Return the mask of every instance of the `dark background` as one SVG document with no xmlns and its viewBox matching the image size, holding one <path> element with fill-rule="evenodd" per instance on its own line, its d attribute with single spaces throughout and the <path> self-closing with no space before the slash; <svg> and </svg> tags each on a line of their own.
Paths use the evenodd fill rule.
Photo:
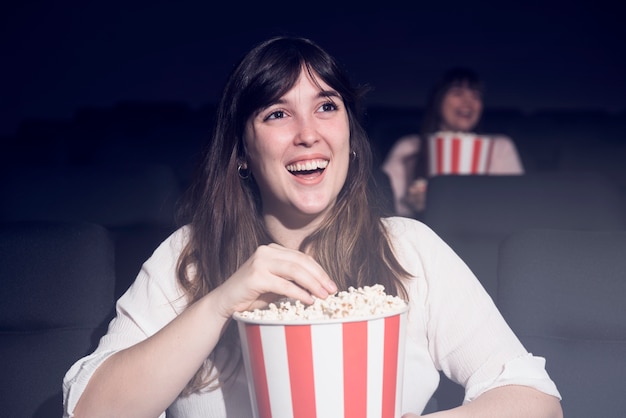
<svg viewBox="0 0 626 418">
<path fill-rule="evenodd" d="M 390 2 L 353 6 L 335 2 L 244 2 L 104 1 L 16 1 L 0 6 L 0 136 L 13 135 L 24 120 L 71 118 L 80 107 L 110 107 L 121 101 L 176 101 L 195 107 L 215 102 L 231 67 L 250 47 L 269 36 L 284 33 L 308 36 L 330 51 L 346 67 L 356 83 L 370 85 L 369 105 L 422 106 L 429 86 L 444 69 L 459 64 L 475 67 L 486 83 L 486 106 L 492 108 L 513 108 L 528 112 L 544 109 L 590 109 L 622 113 L 626 108 L 625 28 L 617 3 L 575 0 L 567 2 L 471 2 L 455 1 L 398 6 Z"/>
<path fill-rule="evenodd" d="M 248 49 L 271 35 L 290 34 L 310 37 L 338 58 L 357 84 L 370 84 L 366 126 L 380 158 L 398 137 L 416 130 L 428 88 L 443 71 L 454 64 L 474 67 L 486 82 L 484 131 L 506 134 L 515 139 L 527 174 L 576 174 L 559 184 L 556 177 L 531 177 L 516 188 L 493 192 L 463 187 L 462 193 L 448 192 L 450 198 L 470 196 L 464 203 L 441 203 L 423 219 L 451 245 L 483 281 L 491 279 L 497 260 L 496 251 L 482 254 L 482 249 L 498 247 L 502 236 L 492 233 L 492 225 L 506 224 L 509 232 L 540 218 L 539 224 L 580 229 L 603 227 L 622 229 L 626 203 L 626 29 L 618 1 L 441 1 L 434 3 L 406 1 L 402 7 L 389 1 L 370 4 L 345 5 L 337 1 L 314 2 L 170 1 L 6 0 L 0 4 L 0 222 L 32 220 L 92 222 L 104 226 L 114 239 L 114 267 L 97 254 L 78 255 L 68 272 L 51 278 L 38 272 L 49 270 L 39 246 L 6 241 L 11 249 L 33 249 L 15 260 L 22 272 L 21 260 L 33 260 L 32 278 L 45 290 L 45 302 L 61 300 L 48 295 L 60 295 L 80 318 L 69 315 L 70 323 L 61 325 L 62 336 L 37 328 L 35 334 L 52 339 L 42 342 L 26 339 L 47 352 L 31 359 L 32 345 L 22 348 L 5 364 L 14 367 L 1 375 L 23 377 L 23 387 L 5 395 L 23 415 L 27 407 L 44 415 L 47 406 L 55 410 L 45 416 L 60 416 L 60 380 L 80 350 L 89 353 L 87 338 L 67 338 L 67 329 L 90 332 L 95 311 L 86 315 L 75 307 L 73 295 L 45 280 L 76 279 L 75 291 L 82 289 L 89 307 L 108 306 L 126 290 L 154 249 L 175 229 L 175 204 L 188 184 L 201 146 L 206 142 L 216 100 L 230 70 Z M 459 403 L 462 396 L 446 384 L 436 396 L 442 409 Z M 26 297 L 17 304 L 27 319 L 41 310 L 40 298 Z M 33 382 L 42 384 L 40 360 L 45 359 L 50 388 L 33 390 Z M 19 288 L 35 288 L 17 274 L 4 274 L 0 279 L 19 278 Z M 66 237 L 61 235 L 60 256 L 49 259 L 67 259 Z M 587 170 L 608 176 L 610 183 L 596 182 Z M 607 312 L 605 300 L 597 300 L 592 312 Z M 100 286 L 114 286 L 114 293 L 94 291 L 93 282 Z M 15 319 L 15 297 L 4 308 Z M 445 235 L 445 228 L 460 224 L 462 229 Z M 20 338 L 31 334 L 11 330 L 9 335 Z M 103 329 L 93 329 L 94 343 Z M 79 242 L 81 251 L 94 249 Z M 580 398 L 564 396 L 565 403 Z M 565 370 L 563 382 L 571 382 Z"/>
</svg>

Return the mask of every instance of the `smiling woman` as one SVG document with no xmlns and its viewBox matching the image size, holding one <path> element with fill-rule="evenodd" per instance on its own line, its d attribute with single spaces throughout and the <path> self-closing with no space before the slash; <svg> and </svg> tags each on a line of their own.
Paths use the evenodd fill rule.
<svg viewBox="0 0 626 418">
<path fill-rule="evenodd" d="M 238 331 L 232 318 L 235 313 L 262 308 L 285 297 L 307 305 L 342 290 L 380 285 L 391 295 L 398 296 L 409 303 L 406 333 L 400 352 L 405 352 L 402 413 L 421 413 L 437 387 L 440 369 L 458 382 L 466 382 L 467 398 L 474 406 L 458 408 L 458 417 L 469 411 L 492 411 L 492 415 L 547 417 L 559 416 L 559 393 L 544 369 L 543 360 L 526 352 L 469 269 L 439 237 L 417 220 L 381 217 L 371 199 L 372 154 L 368 138 L 356 116 L 362 91 L 352 86 L 336 61 L 311 40 L 281 36 L 261 43 L 244 56 L 226 83 L 218 110 L 213 134 L 181 210 L 184 224 L 157 248 L 129 289 L 117 302 L 117 315 L 94 353 L 77 361 L 63 379 L 65 415 L 79 417 L 122 416 L 196 417 L 252 417 Z M 512 408 L 503 399 L 531 405 L 530 409 Z"/>
<path fill-rule="evenodd" d="M 485 153 L 483 167 L 480 173 L 458 172 L 444 174 L 472 174 L 519 175 L 525 172 L 515 144 L 511 138 L 500 134 L 478 133 L 483 110 L 483 82 L 474 71 L 468 68 L 459 67 L 450 69 L 436 82 L 430 93 L 421 123 L 420 134 L 407 135 L 397 139 L 385 160 L 382 167 L 384 172 L 389 176 L 394 196 L 396 214 L 406 216 L 419 217 L 426 207 L 425 197 L 428 178 L 441 172 L 436 167 L 444 158 L 434 144 L 436 136 L 468 138 L 456 141 L 467 143 L 476 139 L 486 139 L 489 145 L 484 147 Z M 453 153 L 446 151 L 448 156 Z"/>
</svg>

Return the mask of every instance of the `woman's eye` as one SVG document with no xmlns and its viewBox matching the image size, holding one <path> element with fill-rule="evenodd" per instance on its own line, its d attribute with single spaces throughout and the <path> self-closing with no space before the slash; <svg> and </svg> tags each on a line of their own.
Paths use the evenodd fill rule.
<svg viewBox="0 0 626 418">
<path fill-rule="evenodd" d="M 327 112 L 337 110 L 337 106 L 332 102 L 328 102 L 321 105 L 323 106 L 320 107 L 320 111 L 325 112 Z"/>
<path fill-rule="evenodd" d="M 463 90 L 458 88 L 453 88 L 449 90 L 451 96 L 459 97 L 463 95 Z"/>
<path fill-rule="evenodd" d="M 285 115 L 283 111 L 279 110 L 272 112 L 268 115 L 266 116 L 265 120 L 278 119 L 283 118 Z"/>
</svg>

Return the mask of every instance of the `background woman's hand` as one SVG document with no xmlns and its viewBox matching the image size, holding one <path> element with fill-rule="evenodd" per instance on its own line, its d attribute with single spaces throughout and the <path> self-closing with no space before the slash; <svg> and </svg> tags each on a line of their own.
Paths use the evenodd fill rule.
<svg viewBox="0 0 626 418">
<path fill-rule="evenodd" d="M 324 298 L 337 291 L 336 286 L 321 266 L 310 256 L 300 251 L 287 248 L 277 244 L 259 246 L 249 259 L 227 280 L 215 290 L 219 295 L 219 312 L 227 319 L 235 312 L 265 307 L 269 303 L 281 297 L 286 297 L 299 300 L 306 304 L 313 303 L 313 296 Z"/>
<path fill-rule="evenodd" d="M 426 203 L 427 180 L 423 178 L 420 178 L 413 181 L 409 186 L 407 190 L 406 194 L 403 201 L 417 213 L 424 211 Z"/>
</svg>

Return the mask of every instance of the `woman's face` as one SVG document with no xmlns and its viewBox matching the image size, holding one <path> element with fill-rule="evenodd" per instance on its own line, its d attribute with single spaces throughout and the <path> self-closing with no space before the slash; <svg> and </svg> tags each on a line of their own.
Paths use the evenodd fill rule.
<svg viewBox="0 0 626 418">
<path fill-rule="evenodd" d="M 442 101 L 441 110 L 441 124 L 439 128 L 446 131 L 467 132 L 472 131 L 477 125 L 482 113 L 482 98 L 480 92 L 465 85 L 457 85 L 448 89 Z"/>
<path fill-rule="evenodd" d="M 291 90 L 274 103 L 255 112 L 248 120 L 245 132 L 249 168 L 259 187 L 265 216 L 273 216 L 286 222 L 290 220 L 309 220 L 319 218 L 331 208 L 346 180 L 349 165 L 350 139 L 349 119 L 342 98 L 318 77 L 314 83 L 306 71 L 302 71 L 298 80 Z"/>
</svg>

